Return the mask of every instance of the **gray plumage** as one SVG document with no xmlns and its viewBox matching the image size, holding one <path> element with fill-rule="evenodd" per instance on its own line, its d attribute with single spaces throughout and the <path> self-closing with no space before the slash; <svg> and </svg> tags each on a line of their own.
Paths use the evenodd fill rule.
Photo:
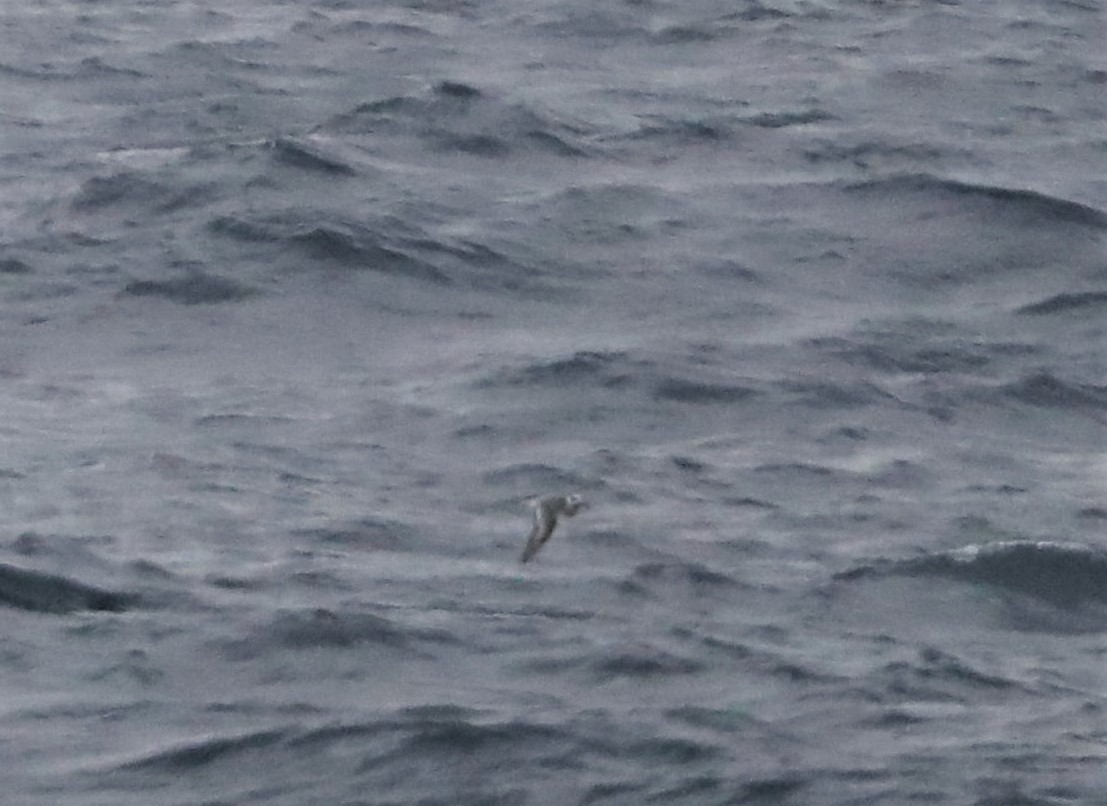
<svg viewBox="0 0 1107 806">
<path fill-rule="evenodd" d="M 520 559 L 520 563 L 526 563 L 535 556 L 552 535 L 560 516 L 571 517 L 586 505 L 580 495 L 573 494 L 565 496 L 557 495 L 528 499 L 527 503 L 534 508 L 534 523 L 526 545 Z"/>
</svg>

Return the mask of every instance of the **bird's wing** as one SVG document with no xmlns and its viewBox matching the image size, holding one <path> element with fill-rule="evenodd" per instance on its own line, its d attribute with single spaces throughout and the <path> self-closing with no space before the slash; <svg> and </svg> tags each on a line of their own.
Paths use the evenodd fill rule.
<svg viewBox="0 0 1107 806">
<path fill-rule="evenodd" d="M 551 535 L 556 524 L 556 518 L 549 513 L 544 507 L 538 507 L 535 512 L 535 521 L 520 560 L 524 564 L 534 557 Z"/>
</svg>

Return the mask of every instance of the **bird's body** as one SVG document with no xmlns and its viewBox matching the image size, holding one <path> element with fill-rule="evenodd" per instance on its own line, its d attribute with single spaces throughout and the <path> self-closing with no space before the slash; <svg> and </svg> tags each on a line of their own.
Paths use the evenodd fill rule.
<svg viewBox="0 0 1107 806">
<path fill-rule="evenodd" d="M 534 523 L 520 560 L 524 564 L 533 558 L 552 535 L 560 516 L 571 517 L 586 505 L 580 495 L 572 494 L 565 496 L 559 495 L 531 498 L 526 501 L 534 509 Z"/>
</svg>

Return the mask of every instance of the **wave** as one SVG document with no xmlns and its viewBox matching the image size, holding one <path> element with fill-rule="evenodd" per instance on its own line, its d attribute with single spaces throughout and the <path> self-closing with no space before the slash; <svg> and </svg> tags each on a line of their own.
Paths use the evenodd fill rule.
<svg viewBox="0 0 1107 806">
<path fill-rule="evenodd" d="M 657 402 L 705 405 L 723 405 L 744 403 L 762 392 L 752 384 L 732 382 L 723 368 L 713 370 L 703 366 L 666 368 L 662 362 L 620 351 L 577 351 L 570 356 L 531 362 L 520 367 L 502 369 L 474 383 L 480 389 L 547 388 L 556 391 L 577 388 L 601 392 L 640 393 Z"/>
<path fill-rule="evenodd" d="M 687 777 L 675 784 L 669 775 L 649 786 L 634 782 L 629 789 L 644 794 L 639 800 L 668 802 L 680 792 L 695 796 L 707 790 L 725 792 L 724 783 L 705 773 L 704 766 L 727 755 L 722 742 L 689 731 L 643 725 L 619 730 L 612 714 L 597 708 L 563 722 L 548 718 L 501 718 L 495 713 L 445 704 L 404 708 L 375 718 L 303 727 L 289 725 L 246 732 L 213 734 L 157 747 L 98 771 L 104 787 L 134 789 L 151 786 L 141 779 L 171 780 L 183 774 L 214 776 L 268 803 L 287 793 L 294 801 L 303 788 L 295 778 L 272 774 L 273 770 L 314 770 L 323 758 L 348 780 L 355 781 L 357 791 L 393 792 L 403 780 L 407 803 L 524 803 L 527 790 L 518 783 L 556 771 L 573 770 L 588 778 L 590 769 L 608 769 L 626 762 L 682 769 Z M 510 790 L 494 779 L 468 784 L 443 799 L 441 776 L 427 773 L 459 766 L 469 770 L 496 769 L 516 771 Z M 796 786 L 776 785 L 757 778 L 743 789 L 761 798 L 790 792 Z M 592 785 L 588 793 L 621 791 L 621 785 Z"/>
<path fill-rule="evenodd" d="M 0 604 L 35 612 L 59 614 L 82 611 L 124 612 L 134 603 L 134 596 L 94 587 L 63 576 L 53 575 L 0 563 Z"/>
<path fill-rule="evenodd" d="M 819 109 L 805 109 L 803 110 L 759 113 L 748 119 L 747 123 L 756 127 L 774 129 L 790 127 L 830 121 L 835 119 L 833 115 Z"/>
<path fill-rule="evenodd" d="M 1063 381 L 1051 373 L 1042 371 L 1025 377 L 1001 387 L 1001 395 L 1018 402 L 1044 408 L 1066 409 L 1079 411 L 1088 409 L 1099 410 L 1107 410 L 1107 387 Z"/>
<path fill-rule="evenodd" d="M 272 652 L 343 649 L 362 644 L 372 645 L 408 656 L 424 657 L 426 653 L 419 648 L 419 644 L 432 643 L 452 643 L 455 639 L 447 633 L 438 630 L 408 627 L 385 618 L 367 613 L 347 612 L 319 608 L 311 609 L 279 611 L 257 628 L 246 638 L 221 642 L 222 649 L 231 660 L 249 660 Z"/>
<path fill-rule="evenodd" d="M 977 545 L 912 559 L 889 561 L 859 566 L 834 576 L 841 580 L 854 580 L 885 575 L 916 577 L 940 577 L 989 586 L 1032 597 L 1062 608 L 1074 609 L 1086 604 L 1107 604 L 1107 550 L 1082 545 L 1040 541 L 1007 541 L 998 543 Z"/>
<path fill-rule="evenodd" d="M 660 400 L 683 403 L 704 404 L 732 404 L 746 401 L 757 394 L 757 390 L 747 386 L 718 382 L 710 382 L 678 378 L 666 378 L 659 381 L 654 388 L 654 396 Z"/>
<path fill-rule="evenodd" d="M 993 203 L 1002 211 L 1022 219 L 1038 222 L 1074 225 L 1099 230 L 1107 230 L 1107 212 L 1092 206 L 1027 189 L 977 184 L 939 177 L 924 173 L 900 175 L 851 184 L 846 188 L 851 191 L 902 194 L 906 192 L 938 194 Z"/>
<path fill-rule="evenodd" d="M 574 158 L 587 157 L 593 149 L 584 140 L 590 131 L 580 124 L 557 119 L 548 113 L 536 111 L 523 104 L 505 102 L 463 82 L 443 81 L 423 93 L 399 96 L 364 103 L 333 117 L 315 131 L 351 136 L 410 135 L 421 140 L 435 151 L 454 152 L 492 159 L 498 159 L 520 151 Z"/>
<path fill-rule="evenodd" d="M 851 364 L 884 373 L 932 374 L 977 371 L 989 365 L 997 355 L 1003 355 L 1006 346 L 975 343 L 960 339 L 933 339 L 921 340 L 908 332 L 886 331 L 874 333 L 860 332 L 847 337 L 820 337 L 806 342 L 810 347 L 835 356 Z"/>
<path fill-rule="evenodd" d="M 606 650 L 600 653 L 600 657 L 593 657 L 586 663 L 590 673 L 597 682 L 607 682 L 617 678 L 652 679 L 680 676 L 693 675 L 705 669 L 705 664 L 692 658 L 676 655 L 651 644 L 627 648 Z"/>
<path fill-rule="evenodd" d="M 584 477 L 553 466 L 539 463 L 520 463 L 487 471 L 480 477 L 485 484 L 497 486 L 507 485 L 516 487 L 536 490 L 581 489 L 590 485 Z"/>
<path fill-rule="evenodd" d="M 338 523 L 325 527 L 298 529 L 291 532 L 292 536 L 311 545 L 319 544 L 332 545 L 375 551 L 398 551 L 411 550 L 412 544 L 415 534 L 411 527 L 398 521 L 372 517 L 366 517 L 345 523 Z"/>
<path fill-rule="evenodd" d="M 439 284 L 449 284 L 450 280 L 445 273 L 429 262 L 419 259 L 403 249 L 390 246 L 381 234 L 366 226 L 350 222 L 334 222 L 310 227 L 291 235 L 288 239 L 290 243 L 317 260 L 335 263 L 354 268 L 364 268 L 383 273 L 404 276 Z"/>
<path fill-rule="evenodd" d="M 734 122 L 724 118 L 685 118 L 654 115 L 647 118 L 634 130 L 621 139 L 628 141 L 656 142 L 671 147 L 686 147 L 697 144 L 712 144 L 728 142 L 734 138 Z"/>
<path fill-rule="evenodd" d="M 147 177 L 140 172 L 131 171 L 115 173 L 104 176 L 94 176 L 84 181 L 70 201 L 70 207 L 75 212 L 86 214 L 121 208 L 126 209 L 139 209 L 145 212 L 166 213 L 177 211 L 182 208 L 198 206 L 213 196 L 212 186 L 205 183 L 167 183 Z"/>
<path fill-rule="evenodd" d="M 34 269 L 28 264 L 16 258 L 5 258 L 0 260 L 0 274 L 15 275 L 33 273 Z"/>
<path fill-rule="evenodd" d="M 139 297 L 157 297 L 185 305 L 194 305 L 241 301 L 255 296 L 259 293 L 258 289 L 224 278 L 197 271 L 190 273 L 188 277 L 166 280 L 150 280 L 134 281 L 126 284 L 121 291 L 122 296 Z"/>
<path fill-rule="evenodd" d="M 388 216 L 376 216 L 363 221 L 357 221 L 323 211 L 294 210 L 256 218 L 239 215 L 220 215 L 208 220 L 207 229 L 213 234 L 252 246 L 269 246 L 273 252 L 272 259 L 301 271 L 310 266 L 372 272 L 411 280 L 437 287 L 464 286 L 482 290 L 501 290 L 523 295 L 549 297 L 549 286 L 544 282 L 542 269 L 495 247 L 469 238 L 460 238 L 422 229 L 411 221 Z"/>
<path fill-rule="evenodd" d="M 326 153 L 316 145 L 303 142 L 290 138 L 279 138 L 271 143 L 277 162 L 299 169 L 321 173 L 327 176 L 337 177 L 352 176 L 356 174 L 354 167 L 338 157 Z"/>
<path fill-rule="evenodd" d="M 745 588 L 743 584 L 731 576 L 711 569 L 700 563 L 674 560 L 672 561 L 643 563 L 636 566 L 630 579 L 637 586 L 642 588 L 655 587 L 670 592 L 675 588 L 682 588 L 698 596 L 706 595 L 715 590 L 734 589 Z"/>
<path fill-rule="evenodd" d="M 598 384 L 605 387 L 620 387 L 631 378 L 624 366 L 627 362 L 626 352 L 578 351 L 567 357 L 534 362 L 520 368 L 501 371 L 477 383 L 482 387 L 519 387 L 548 386 L 561 387 L 582 384 Z"/>
<path fill-rule="evenodd" d="M 1017 310 L 1019 314 L 1040 316 L 1047 315 L 1065 315 L 1070 313 L 1097 312 L 1107 309 L 1107 291 L 1089 291 L 1085 292 L 1063 293 L 1049 297 L 1039 302 L 1025 305 Z"/>
<path fill-rule="evenodd" d="M 286 730 L 267 730 L 232 736 L 216 736 L 185 743 L 166 749 L 153 751 L 144 756 L 118 765 L 115 771 L 147 771 L 174 774 L 186 773 L 226 759 L 231 759 L 261 749 L 272 747 L 286 738 Z"/>
<path fill-rule="evenodd" d="M 1018 687 L 1018 683 L 1011 679 L 979 670 L 964 660 L 930 646 L 923 646 L 914 658 L 889 662 L 866 674 L 865 689 L 883 692 L 885 697 L 895 702 L 968 702 L 978 700 L 981 696 L 1010 691 Z M 881 714 L 879 719 L 883 724 L 908 722 L 917 718 L 898 710 Z"/>
</svg>

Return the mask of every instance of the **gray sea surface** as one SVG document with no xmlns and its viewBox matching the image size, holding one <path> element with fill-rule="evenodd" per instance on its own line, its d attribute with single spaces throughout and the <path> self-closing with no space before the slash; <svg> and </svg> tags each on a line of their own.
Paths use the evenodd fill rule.
<svg viewBox="0 0 1107 806">
<path fill-rule="evenodd" d="M 276 0 L 4 3 L 0 21 L 0 802 L 14 806 L 694 804 L 1107 804 L 1107 13 L 1103 0 L 909 1 Z M 589 502 L 528 565 L 518 561 L 530 527 L 526 496 L 576 493 Z"/>
</svg>

